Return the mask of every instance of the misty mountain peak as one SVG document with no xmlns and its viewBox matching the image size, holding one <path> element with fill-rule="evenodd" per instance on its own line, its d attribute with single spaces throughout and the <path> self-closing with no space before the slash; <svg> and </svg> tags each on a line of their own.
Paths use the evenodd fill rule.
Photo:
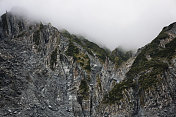
<svg viewBox="0 0 176 117">
<path fill-rule="evenodd" d="M 21 16 L 15 15 L 10 12 L 8 12 L 1 16 L 0 25 L 0 102 L 0 115 L 10 117 L 14 116 L 21 117 L 26 117 L 30 116 L 37 117 L 85 117 L 120 116 L 135 117 L 148 116 L 152 117 L 161 116 L 170 116 L 175 115 L 175 109 L 176 96 L 175 92 L 176 88 L 176 52 L 176 24 L 174 23 L 164 28 L 154 40 L 139 50 L 137 54 L 131 51 L 126 51 L 121 48 L 117 48 L 112 51 L 102 47 L 95 43 L 88 40 L 84 37 L 72 34 L 67 31 L 61 31 L 49 24 L 46 25 L 41 22 L 35 23 Z"/>
</svg>

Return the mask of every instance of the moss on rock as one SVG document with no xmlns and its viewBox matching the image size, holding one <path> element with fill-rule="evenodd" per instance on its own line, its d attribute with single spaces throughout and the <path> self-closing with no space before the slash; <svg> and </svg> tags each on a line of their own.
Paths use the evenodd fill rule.
<svg viewBox="0 0 176 117">
<path fill-rule="evenodd" d="M 89 87 L 87 82 L 86 79 L 82 79 L 79 87 L 78 93 L 81 98 L 86 100 L 87 99 L 89 98 Z"/>
</svg>

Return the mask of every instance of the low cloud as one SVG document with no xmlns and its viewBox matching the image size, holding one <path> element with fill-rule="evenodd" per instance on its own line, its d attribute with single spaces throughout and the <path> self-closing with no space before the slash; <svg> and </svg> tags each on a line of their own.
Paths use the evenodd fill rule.
<svg viewBox="0 0 176 117">
<path fill-rule="evenodd" d="M 76 34 L 80 34 L 84 36 L 88 39 L 110 48 L 111 50 L 119 46 L 121 46 L 127 49 L 136 49 L 143 46 L 148 43 L 157 36 L 163 27 L 172 23 L 176 21 L 176 0 L 0 0 L 0 16 L 7 10 L 8 11 L 12 10 L 13 11 L 18 8 L 26 10 L 16 10 L 19 12 L 25 14 L 36 19 L 39 19 L 45 22 L 50 22 L 56 27 L 60 29 L 65 29 L 72 33 Z"/>
</svg>

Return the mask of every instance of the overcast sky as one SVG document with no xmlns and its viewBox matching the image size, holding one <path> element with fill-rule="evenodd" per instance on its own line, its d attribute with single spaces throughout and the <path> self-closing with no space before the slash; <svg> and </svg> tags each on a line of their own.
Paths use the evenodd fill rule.
<svg viewBox="0 0 176 117">
<path fill-rule="evenodd" d="M 74 34 L 80 34 L 84 36 L 90 40 L 100 43 L 111 49 L 113 49 L 119 46 L 129 49 L 142 47 L 156 37 L 163 27 L 171 23 L 176 22 L 176 0 L 0 0 L 0 15 L 12 9 L 20 8 L 24 8 L 22 11 L 27 13 L 29 17 L 40 19 L 43 21 L 50 22 L 56 27 L 61 29 L 63 28 Z"/>
</svg>

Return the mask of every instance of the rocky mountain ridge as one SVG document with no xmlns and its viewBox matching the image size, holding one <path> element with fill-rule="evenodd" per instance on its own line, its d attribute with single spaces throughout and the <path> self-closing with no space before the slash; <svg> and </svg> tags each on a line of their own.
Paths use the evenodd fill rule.
<svg viewBox="0 0 176 117">
<path fill-rule="evenodd" d="M 1 47 L 0 51 L 1 63 L 1 107 L 0 112 L 1 116 L 16 116 L 20 117 L 31 116 L 48 116 L 52 117 L 65 116 L 67 117 L 72 116 L 96 116 L 95 108 L 100 104 L 104 94 L 108 92 L 113 87 L 114 83 L 118 82 L 124 78 L 124 74 L 130 69 L 123 67 L 123 71 L 119 69 L 119 73 L 115 67 L 113 61 L 109 60 L 109 53 L 96 44 L 85 39 L 81 39 L 74 35 L 69 34 L 68 31 L 60 32 L 49 24 L 44 26 L 42 23 L 33 24 L 8 12 L 1 17 L 0 26 Z M 132 58 L 128 64 L 132 64 L 133 59 Z"/>
<path fill-rule="evenodd" d="M 44 25 L 41 23 L 33 23 L 12 13 L 8 12 L 1 16 L 0 23 L 0 100 L 0 115 L 3 117 L 72 117 L 88 117 L 117 116 L 121 117 L 128 116 L 149 116 L 175 116 L 175 99 L 176 89 L 175 84 L 176 63 L 175 50 L 176 24 L 174 23 L 169 26 L 164 28 L 160 35 L 149 44 L 143 48 L 134 56 L 132 52 L 125 52 L 118 48 L 111 52 L 84 38 L 79 36 L 73 35 L 66 31 L 59 31 L 50 24 Z"/>
<path fill-rule="evenodd" d="M 114 105 L 106 108 L 110 115 L 123 116 L 137 116 L 141 117 L 146 116 L 151 117 L 149 116 L 158 117 L 169 117 L 176 116 L 176 83 L 176 79 L 175 81 L 176 75 L 176 47 L 176 22 L 167 27 L 163 28 L 159 35 L 149 44 L 142 48 L 138 54 L 131 68 L 126 74 L 126 78 L 121 82 L 114 87 L 104 99 L 105 103 L 110 103 Z"/>
</svg>

